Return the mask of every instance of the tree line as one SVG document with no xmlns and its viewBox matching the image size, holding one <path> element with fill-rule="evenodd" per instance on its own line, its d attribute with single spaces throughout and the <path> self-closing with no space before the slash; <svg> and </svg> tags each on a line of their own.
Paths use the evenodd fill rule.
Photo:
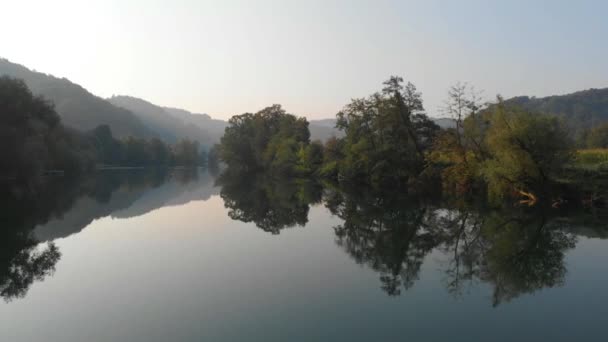
<svg viewBox="0 0 608 342">
<path fill-rule="evenodd" d="M 0 147 L 0 179 L 14 179 L 26 181 L 35 179 L 46 172 L 57 171 L 73 174 L 78 174 L 90 171 L 100 166 L 195 166 L 207 164 L 207 152 L 201 149 L 198 142 L 184 139 L 171 146 L 156 138 L 146 139 L 131 137 L 124 139 L 116 139 L 108 125 L 102 125 L 88 132 L 81 132 L 62 125 L 61 120 L 52 103 L 42 97 L 34 96 L 22 80 L 2 76 L 0 80 L 0 139 L 3 143 Z"/>
<path fill-rule="evenodd" d="M 563 199 L 555 191 L 561 189 L 564 172 L 572 163 L 576 145 L 563 121 L 556 117 L 528 110 L 514 104 L 505 102 L 499 95 L 494 103 L 481 103 L 476 93 L 467 84 L 458 84 L 450 89 L 444 110 L 455 122 L 455 128 L 441 129 L 425 113 L 421 94 L 412 83 L 405 83 L 401 77 L 391 77 L 379 91 L 366 98 L 354 99 L 337 114 L 337 128 L 344 132 L 343 137 L 333 137 L 325 142 L 311 141 L 306 119 L 289 114 L 278 104 L 254 113 L 248 113 L 232 117 L 217 149 L 221 160 L 231 169 L 243 172 L 263 172 L 278 176 L 312 177 L 340 183 L 345 183 L 410 192 L 439 191 L 455 195 L 483 194 L 497 200 L 520 197 L 524 204 L 534 204 L 540 199 L 559 204 Z M 588 135 L 589 139 L 600 140 L 596 136 L 608 135 L 608 129 L 603 127 L 592 130 Z"/>
</svg>

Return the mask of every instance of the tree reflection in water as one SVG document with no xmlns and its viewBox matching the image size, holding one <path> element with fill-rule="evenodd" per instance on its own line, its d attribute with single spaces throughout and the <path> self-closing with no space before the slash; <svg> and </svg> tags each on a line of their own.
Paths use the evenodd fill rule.
<svg viewBox="0 0 608 342">
<path fill-rule="evenodd" d="M 563 284 L 566 272 L 564 253 L 575 246 L 576 236 L 564 230 L 564 221 L 549 218 L 545 212 L 520 210 L 502 211 L 488 211 L 470 208 L 451 208 L 405 197 L 370 195 L 362 196 L 355 192 L 335 192 L 326 204 L 330 211 L 345 221 L 335 228 L 338 243 L 357 263 L 366 264 L 381 274 L 382 289 L 390 295 L 397 295 L 411 287 L 418 276 L 425 257 L 430 252 L 435 249 L 441 250 L 448 259 L 445 271 L 445 284 L 448 291 L 455 296 L 461 295 L 466 284 L 486 283 L 493 287 L 493 306 L 508 301 L 522 294 Z"/>
<path fill-rule="evenodd" d="M 493 306 L 507 302 L 521 295 L 563 284 L 566 276 L 565 253 L 575 246 L 577 235 L 584 234 L 603 237 L 608 235 L 601 225 L 606 219 L 595 219 L 588 214 L 570 213 L 566 216 L 559 216 L 559 211 L 526 209 L 490 210 L 481 206 L 458 204 L 447 204 L 436 199 L 409 196 L 398 191 L 381 192 L 343 186 L 321 185 L 311 181 L 273 179 L 259 175 L 244 175 L 224 173 L 217 182 L 223 187 L 220 193 L 232 219 L 253 223 L 266 232 L 277 234 L 285 228 L 307 225 L 310 206 L 321 203 L 343 222 L 333 228 L 336 242 L 356 263 L 365 265 L 378 273 L 382 290 L 391 296 L 399 295 L 413 286 L 418 279 L 425 260 L 432 251 L 439 251 L 447 259 L 442 265 L 444 283 L 448 292 L 455 296 L 461 296 L 471 284 L 485 283 L 493 289 Z M 58 249 L 52 242 L 41 244 L 31 234 L 35 227 L 69 212 L 78 198 L 87 196 L 104 205 L 92 207 L 82 225 L 61 233 L 69 235 L 80 230 L 94 219 L 131 206 L 149 188 L 158 186 L 169 179 L 184 185 L 198 177 L 196 172 L 165 173 L 160 171 L 156 173 L 123 174 L 109 173 L 105 176 L 73 182 L 66 180 L 41 185 L 36 189 L 3 189 L 0 198 L 3 208 L 0 219 L 3 225 L 0 235 L 0 294 L 6 301 L 24 296 L 32 284 L 52 274 L 61 255 Z M 114 200 L 118 193 L 122 194 L 121 200 Z"/>
<path fill-rule="evenodd" d="M 227 176 L 223 174 L 220 183 L 223 187 L 221 193 L 232 219 L 253 223 L 265 231 L 277 234 L 283 229 L 297 225 L 302 226 L 306 224 L 310 205 L 322 201 L 329 211 L 341 219 L 342 223 L 334 227 L 336 242 L 356 263 L 368 266 L 379 274 L 382 290 L 391 296 L 396 296 L 412 287 L 417 280 L 426 257 L 435 249 L 448 259 L 442 264 L 446 290 L 454 296 L 461 296 L 469 286 L 485 283 L 493 288 L 493 306 L 506 302 L 523 294 L 562 285 L 566 276 L 565 252 L 575 247 L 576 236 L 573 232 L 574 223 L 556 215 L 556 211 L 536 210 L 513 208 L 506 210 L 490 210 L 481 206 L 449 205 L 438 200 L 402 195 L 397 191 L 385 192 L 369 191 L 359 188 L 325 186 L 324 190 L 317 184 L 271 180 L 263 177 Z"/>
<path fill-rule="evenodd" d="M 358 191 L 344 192 L 335 190 L 328 193 L 326 205 L 330 212 L 343 220 L 342 224 L 334 227 L 337 244 L 342 247 L 358 264 L 366 264 L 379 273 L 382 284 L 382 289 L 390 295 L 399 295 L 402 288 L 406 290 L 412 286 L 417 279 L 425 256 L 438 245 L 439 241 L 428 228 L 429 219 L 432 212 L 429 208 L 417 205 L 406 198 L 388 198 L 375 194 Z"/>
<path fill-rule="evenodd" d="M 454 210 L 450 214 L 438 220 L 439 231 L 443 231 L 445 238 L 440 248 L 450 257 L 446 273 L 448 291 L 459 296 L 465 283 L 477 280 L 491 285 L 493 289 L 493 305 L 496 306 L 526 293 L 532 293 L 538 290 L 563 285 L 566 273 L 564 260 L 566 251 L 575 247 L 576 236 L 564 229 L 564 223 L 556 218 L 550 218 L 545 212 L 527 211 L 474 213 L 470 211 Z"/>
<path fill-rule="evenodd" d="M 244 222 L 252 222 L 258 227 L 267 232 L 278 235 L 282 229 L 297 226 L 304 226 L 308 221 L 309 205 L 321 202 L 322 188 L 319 184 L 310 181 L 302 180 L 270 179 L 260 174 L 249 174 L 245 175 L 226 172 L 216 182 L 223 187 L 220 194 L 224 202 L 225 207 L 229 209 L 229 218 Z"/>
<path fill-rule="evenodd" d="M 82 219 L 82 224 L 58 233 L 67 235 L 78 232 L 95 219 L 130 206 L 147 190 L 159 186 L 165 182 L 172 180 L 185 185 L 198 179 L 198 172 L 194 169 L 173 170 L 163 169 L 152 169 L 147 171 L 140 170 L 136 172 L 103 172 L 76 180 L 65 177 L 57 177 L 43 178 L 27 184 L 19 184 L 12 182 L 0 182 L 0 203 L 3 209 L 0 213 L 0 280 L 0 296 L 6 301 L 24 297 L 33 283 L 53 274 L 55 267 L 61 256 L 59 249 L 53 242 L 40 243 L 33 233 L 37 226 L 41 226 L 52 220 L 64 217 L 73 210 L 77 201 L 83 197 L 89 197 L 99 204 L 78 214 Z M 115 197 L 121 197 L 114 201 Z"/>
<path fill-rule="evenodd" d="M 48 221 L 51 217 L 59 215 L 70 206 L 71 201 L 76 191 L 66 183 L 62 182 L 44 183 L 40 182 L 35 190 L 31 188 L 14 187 L 13 184 L 3 185 L 0 199 L 3 209 L 1 216 L 2 228 L 0 232 L 0 296 L 6 301 L 24 297 L 32 284 L 43 279 L 54 272 L 55 266 L 61 255 L 57 247 L 52 243 L 40 245 L 30 234 L 36 225 Z"/>
</svg>

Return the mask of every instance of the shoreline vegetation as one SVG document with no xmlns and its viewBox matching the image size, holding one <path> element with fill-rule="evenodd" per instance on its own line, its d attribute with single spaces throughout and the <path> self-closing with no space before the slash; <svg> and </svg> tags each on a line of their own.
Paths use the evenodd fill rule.
<svg viewBox="0 0 608 342">
<path fill-rule="evenodd" d="M 606 217 L 608 158 L 608 125 L 573 131 L 559 118 L 521 108 L 499 98 L 493 103 L 482 103 L 468 85 L 456 85 L 449 91 L 444 114 L 452 119 L 455 127 L 442 128 L 426 116 L 421 96 L 414 85 L 392 76 L 379 91 L 366 98 L 352 100 L 335 116 L 340 135 L 323 141 L 312 140 L 307 119 L 287 113 L 279 104 L 231 118 L 219 144 L 207 149 L 188 139 L 170 145 L 157 138 L 116 138 L 107 124 L 85 132 L 63 126 L 51 102 L 33 95 L 22 81 L 0 76 L 0 137 L 4 143 L 0 149 L 0 176 L 7 228 L 3 231 L 6 251 L 0 261 L 0 296 L 8 300 L 25 296 L 32 283 L 52 274 L 62 254 L 53 242 L 40 243 L 31 234 L 35 227 L 68 212 L 83 195 L 103 204 L 102 209 L 126 203 L 121 200 L 110 202 L 116 189 L 126 188 L 136 196 L 145 186 L 157 186 L 170 179 L 185 183 L 198 177 L 198 167 L 207 167 L 222 189 L 218 191 L 231 219 L 252 223 L 269 234 L 280 234 L 282 230 L 307 224 L 311 205 L 323 205 L 342 222 L 333 228 L 337 243 L 360 264 L 368 264 L 378 272 L 382 290 L 394 297 L 414 285 L 426 255 L 439 247 L 454 256 L 453 268 L 447 268 L 449 293 L 459 294 L 467 280 L 481 280 L 494 285 L 492 305 L 497 306 L 521 295 L 562 284 L 566 271 L 563 255 L 576 245 L 576 233 L 606 236 L 603 223 Z"/>
<path fill-rule="evenodd" d="M 426 115 L 421 95 L 414 85 L 395 75 L 387 80 L 379 91 L 365 98 L 354 99 L 336 114 L 336 128 L 340 134 L 324 141 L 312 140 L 307 119 L 289 114 L 278 103 L 254 113 L 235 115 L 230 119 L 219 144 L 209 148 L 187 138 L 170 145 L 158 138 L 115 138 L 109 125 L 102 125 L 85 132 L 63 126 L 53 104 L 41 97 L 33 95 L 23 81 L 4 76 L 0 80 L 0 105 L 3 109 L 1 137 L 5 143 L 2 149 L 0 180 L 15 182 L 33 190 L 44 175 L 62 175 L 77 176 L 95 171 L 155 167 L 209 167 L 217 170 L 220 162 L 226 174 L 265 174 L 276 179 L 289 178 L 318 181 L 328 184 L 387 192 L 392 191 L 415 196 L 433 194 L 470 200 L 482 199 L 496 206 L 517 204 L 525 206 L 541 205 L 556 208 L 566 206 L 602 207 L 606 205 L 608 192 L 604 180 L 608 174 L 608 123 L 585 128 L 570 129 L 563 118 L 530 110 L 498 96 L 494 102 L 482 103 L 477 93 L 466 84 L 457 84 L 449 90 L 443 115 L 453 121 L 453 127 L 440 127 Z"/>
<path fill-rule="evenodd" d="M 263 173 L 276 177 L 314 179 L 337 185 L 417 195 L 438 193 L 444 196 L 471 200 L 482 198 L 495 206 L 513 205 L 534 206 L 539 205 L 554 208 L 577 206 L 590 207 L 605 207 L 608 192 L 603 183 L 608 165 L 608 126 L 598 126 L 575 134 L 557 117 L 528 110 L 503 100 L 499 95 L 493 103 L 481 103 L 477 93 L 466 84 L 457 84 L 450 89 L 444 113 L 453 119 L 455 128 L 442 129 L 426 116 L 420 93 L 412 83 L 404 83 L 402 78 L 394 76 L 383 84 L 382 90 L 366 98 L 354 99 L 337 114 L 337 127 L 343 134 L 341 138 L 333 137 L 324 142 L 310 140 L 306 119 L 289 114 L 278 104 L 254 113 L 247 113 L 232 117 L 217 149 L 220 159 L 228 168 L 225 172 L 241 174 Z"/>
<path fill-rule="evenodd" d="M 287 230 L 310 225 L 312 206 L 322 207 L 339 220 L 336 225 L 325 227 L 332 230 L 337 246 L 359 264 L 369 266 L 378 276 L 378 288 L 391 297 L 406 293 L 418 280 L 425 259 L 433 250 L 444 252 L 449 261 L 442 270 L 446 276 L 445 291 L 459 297 L 471 281 L 482 281 L 493 288 L 492 305 L 497 306 L 523 295 L 563 284 L 567 272 L 566 253 L 576 247 L 578 237 L 607 238 L 606 213 L 600 210 L 548 210 L 539 206 L 531 207 L 491 208 L 482 202 L 472 203 L 454 199 L 445 199 L 434 193 L 413 197 L 404 193 L 320 182 L 314 179 L 292 178 L 275 178 L 267 174 L 242 175 L 225 172 L 216 179 L 222 188 L 212 187 L 213 178 L 201 174 L 198 169 L 145 168 L 87 174 L 79 178 L 53 177 L 43 184 L 39 194 L 26 193 L 17 199 L 7 192 L 0 193 L 0 199 L 6 209 L 3 213 L 5 228 L 0 233 L 3 253 L 0 257 L 0 298 L 9 301 L 26 296 L 31 285 L 51 276 L 62 255 L 59 247 L 52 241 L 79 233 L 97 219 L 111 215 L 117 218 L 130 218 L 146 214 L 166 205 L 176 205 L 175 199 L 188 192 L 187 201 L 205 199 L 219 193 L 230 219 L 250 223 L 268 234 L 279 235 Z M 192 189 L 213 189 L 191 197 Z"/>
<path fill-rule="evenodd" d="M 99 125 L 95 129 L 83 132 L 64 126 L 52 103 L 39 96 L 34 96 L 22 80 L 1 76 L 0 81 L 0 106 L 2 113 L 0 120 L 0 138 L 3 143 L 0 152 L 0 180 L 12 180 L 25 187 L 34 188 L 44 175 L 63 174 L 71 176 L 77 176 L 98 170 L 152 167 L 198 167 L 207 165 L 209 154 L 207 150 L 200 147 L 197 141 L 182 139 L 173 144 L 168 144 L 157 137 L 147 138 L 128 137 L 124 139 L 117 139 L 108 125 Z"/>
</svg>

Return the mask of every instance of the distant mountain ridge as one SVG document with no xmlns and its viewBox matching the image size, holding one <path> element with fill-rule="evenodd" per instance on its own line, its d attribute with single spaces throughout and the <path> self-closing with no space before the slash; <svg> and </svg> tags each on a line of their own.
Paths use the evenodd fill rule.
<svg viewBox="0 0 608 342">
<path fill-rule="evenodd" d="M 0 75 L 5 75 L 15 78 L 22 79 L 34 94 L 43 96 L 54 103 L 57 112 L 65 125 L 83 131 L 91 130 L 100 125 L 105 124 L 110 126 L 114 135 L 121 138 L 130 136 L 145 137 L 150 137 L 154 135 L 139 118 L 129 111 L 115 106 L 103 99 L 92 94 L 82 87 L 64 78 L 57 78 L 53 76 L 31 70 L 21 65 L 12 63 L 5 59 L 0 59 Z"/>
<path fill-rule="evenodd" d="M 182 110 L 177 110 L 160 107 L 149 102 L 141 99 L 129 96 L 114 96 L 106 100 L 117 106 L 128 110 L 132 112 L 154 132 L 158 134 L 160 138 L 170 143 L 174 143 L 181 139 L 197 140 L 200 144 L 209 146 L 219 141 L 216 133 L 208 131 L 210 128 L 214 129 L 212 122 L 215 121 L 207 115 L 201 115 L 195 114 Z M 221 128 L 222 134 L 224 126 L 218 125 L 217 129 Z"/>
<path fill-rule="evenodd" d="M 569 94 L 535 98 L 537 97 L 520 96 L 511 98 L 505 101 L 508 104 L 512 104 L 520 106 L 531 111 L 549 114 L 563 119 L 574 135 L 580 134 L 585 130 L 593 127 L 601 123 L 608 122 L 608 88 L 590 89 L 576 92 Z"/>
<path fill-rule="evenodd" d="M 196 126 L 207 133 L 209 141 L 212 143 L 218 143 L 223 134 L 225 129 L 228 125 L 227 121 L 212 118 L 206 114 L 192 113 L 186 110 L 182 109 L 167 107 L 162 107 L 165 111 L 174 117 L 181 119 L 184 123 Z"/>
<path fill-rule="evenodd" d="M 0 58 L 0 74 L 22 79 L 35 95 L 42 96 L 53 102 L 57 111 L 65 125 L 81 131 L 89 131 L 100 125 L 109 125 L 115 137 L 122 138 L 132 136 L 142 138 L 158 137 L 168 143 L 173 143 L 180 139 L 186 138 L 197 141 L 208 147 L 218 142 L 229 122 L 223 120 L 215 119 L 206 114 L 193 113 L 183 109 L 159 106 L 142 99 L 130 96 L 116 96 L 106 99 L 94 95 L 81 86 L 66 79 L 31 70 L 24 66 Z M 325 140 L 332 136 L 340 136 L 340 132 L 326 123 L 334 120 L 310 120 L 311 139 Z"/>
<path fill-rule="evenodd" d="M 57 111 L 65 125 L 83 131 L 89 131 L 100 125 L 106 124 L 111 128 L 115 137 L 122 138 L 133 136 L 143 138 L 159 137 L 168 143 L 173 143 L 180 139 L 185 138 L 198 141 L 203 145 L 211 146 L 219 141 L 227 125 L 227 121 L 215 119 L 206 114 L 196 114 L 182 109 L 159 106 L 144 100 L 129 96 L 116 96 L 106 99 L 93 95 L 83 87 L 68 80 L 28 69 L 21 65 L 0 58 L 0 74 L 22 79 L 34 94 L 43 96 L 53 102 Z M 515 104 L 532 111 L 545 113 L 562 118 L 571 130 L 573 136 L 582 134 L 585 130 L 601 123 L 608 122 L 608 88 L 586 90 L 564 95 L 540 97 L 517 96 L 504 101 L 508 104 Z M 341 137 L 343 133 L 335 128 L 335 119 L 309 120 L 311 139 L 324 141 L 333 136 Z M 454 121 L 449 118 L 432 118 L 442 128 L 454 127 Z"/>
</svg>

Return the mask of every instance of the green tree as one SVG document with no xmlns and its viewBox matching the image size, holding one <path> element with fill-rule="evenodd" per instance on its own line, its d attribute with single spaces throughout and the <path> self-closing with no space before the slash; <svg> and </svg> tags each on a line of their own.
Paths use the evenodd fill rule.
<svg viewBox="0 0 608 342">
<path fill-rule="evenodd" d="M 343 153 L 344 159 L 340 166 L 340 175 L 345 178 L 374 185 L 392 185 L 405 184 L 416 179 L 425 168 L 425 152 L 431 145 L 434 137 L 439 128 L 424 113 L 421 95 L 413 84 L 407 83 L 404 87 L 402 77 L 392 77 L 384 83 L 385 87 L 380 93 L 376 93 L 367 98 L 354 100 L 337 114 L 337 127 L 345 132 Z"/>
<path fill-rule="evenodd" d="M 308 123 L 305 118 L 299 118 L 285 112 L 280 105 L 272 105 L 254 114 L 248 113 L 232 117 L 219 146 L 219 156 L 227 164 L 229 168 L 247 171 L 265 171 L 280 174 L 294 174 L 298 161 L 298 151 L 310 143 L 310 134 L 308 128 Z"/>
<path fill-rule="evenodd" d="M 323 151 L 324 147 L 320 141 L 313 141 L 310 145 L 301 146 L 298 152 L 298 160 L 297 171 L 301 174 L 310 175 L 321 170 L 324 158 L 323 155 Z"/>
<path fill-rule="evenodd" d="M 590 129 L 586 137 L 586 146 L 590 148 L 608 148 L 608 123 L 604 123 L 594 127 Z"/>
<path fill-rule="evenodd" d="M 0 178 L 16 179 L 22 182 L 29 182 L 38 179 L 41 174 L 49 170 L 59 170 L 74 173 L 82 172 L 91 167 L 96 157 L 94 147 L 84 135 L 74 130 L 68 129 L 62 126 L 59 117 L 52 104 L 43 98 L 34 96 L 23 81 L 3 76 L 0 80 L 0 139 L 2 143 L 0 147 Z"/>
<path fill-rule="evenodd" d="M 500 101 L 494 108 L 490 118 L 489 127 L 485 136 L 485 144 L 492 157 L 484 162 L 482 171 L 488 186 L 489 193 L 497 197 L 503 197 L 515 191 L 530 197 L 531 202 L 536 200 L 536 193 L 544 191 L 571 156 L 571 145 L 566 131 L 558 119 L 539 114 L 530 113 L 518 108 L 507 106 Z"/>
</svg>

